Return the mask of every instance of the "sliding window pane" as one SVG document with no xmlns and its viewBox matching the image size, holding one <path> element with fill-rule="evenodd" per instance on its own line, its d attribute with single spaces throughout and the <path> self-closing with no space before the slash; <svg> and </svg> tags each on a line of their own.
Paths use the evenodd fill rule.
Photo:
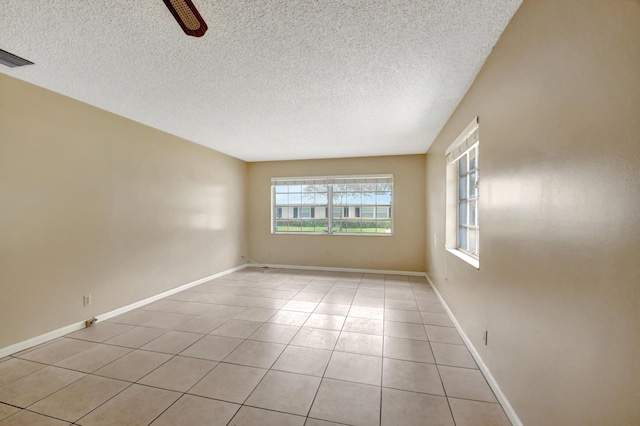
<svg viewBox="0 0 640 426">
<path fill-rule="evenodd" d="M 382 192 L 377 192 L 376 197 L 376 202 L 377 204 L 381 204 L 390 205 L 391 203 L 391 192 L 387 191 L 380 191 Z"/>
<path fill-rule="evenodd" d="M 327 205 L 328 201 L 328 194 L 325 192 L 320 192 L 315 194 L 315 204 L 318 205 Z"/>
<path fill-rule="evenodd" d="M 468 207 L 467 202 L 460 202 L 459 205 L 459 213 L 458 220 L 459 224 L 466 225 L 468 224 L 468 215 L 467 217 Z"/>
<path fill-rule="evenodd" d="M 473 226 L 477 226 L 477 201 L 470 201 L 469 204 L 469 225 Z"/>
<path fill-rule="evenodd" d="M 474 148 L 470 150 L 468 154 L 469 156 L 469 170 L 472 170 L 476 168 L 477 148 L 478 147 L 474 147 Z"/>
<path fill-rule="evenodd" d="M 459 175 L 466 174 L 468 170 L 467 167 L 468 158 L 468 154 L 464 154 L 459 160 Z"/>
<path fill-rule="evenodd" d="M 290 193 L 289 195 L 289 199 L 288 203 L 291 204 L 296 204 L 298 205 L 302 203 L 302 194 L 300 193 Z"/>
<path fill-rule="evenodd" d="M 374 192 L 363 192 L 362 195 L 362 204 L 367 205 L 372 205 L 376 204 L 376 193 Z"/>
<path fill-rule="evenodd" d="M 461 199 L 466 199 L 467 197 L 467 190 L 468 180 L 466 175 L 459 178 L 459 193 L 458 198 Z"/>
<path fill-rule="evenodd" d="M 321 220 L 316 220 L 315 226 L 316 225 L 315 231 L 318 232 L 327 232 L 328 228 L 328 221 L 325 219 L 319 219 Z"/>
<path fill-rule="evenodd" d="M 458 244 L 459 248 L 466 250 L 468 250 L 468 245 L 467 236 L 468 238 L 467 232 L 467 228 L 463 226 L 460 226 L 458 230 Z"/>
<path fill-rule="evenodd" d="M 476 196 L 476 172 L 473 172 L 468 175 L 469 179 L 469 198 L 475 198 Z"/>
<path fill-rule="evenodd" d="M 477 253 L 477 241 L 478 243 L 477 236 L 477 229 L 471 228 L 468 230 L 469 234 L 469 246 L 468 250 L 472 253 Z"/>
<path fill-rule="evenodd" d="M 362 195 L 360 192 L 350 192 L 348 193 L 347 194 L 347 204 L 354 205 L 361 205 Z"/>
</svg>

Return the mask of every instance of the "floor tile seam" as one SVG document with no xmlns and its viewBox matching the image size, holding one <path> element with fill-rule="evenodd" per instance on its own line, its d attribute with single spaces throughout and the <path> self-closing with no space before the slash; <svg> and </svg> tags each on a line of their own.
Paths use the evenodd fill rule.
<svg viewBox="0 0 640 426">
<path fill-rule="evenodd" d="M 463 343 L 456 343 L 444 342 L 436 340 L 427 340 L 431 343 L 439 343 L 446 344 L 454 346 L 462 346 L 466 348 L 466 345 Z"/>
<path fill-rule="evenodd" d="M 38 371 L 39 371 L 47 366 L 54 366 L 51 364 L 49 364 L 38 361 L 33 361 L 17 357 L 15 357 L 12 355 L 10 355 L 11 358 L 16 360 L 34 363 L 45 366 L 26 375 L 0 386 L 0 388 L 1 388 L 7 385 L 30 375 Z"/>
<path fill-rule="evenodd" d="M 52 367 L 69 371 L 76 373 L 82 374 L 83 376 L 54 391 L 46 396 L 40 399 L 29 405 L 30 406 L 55 393 L 65 388 L 87 376 L 93 374 L 71 369 L 57 366 L 52 364 L 42 364 L 48 367 Z M 4 385 L 0 386 L 0 390 L 1 389 L 9 385 L 17 382 L 38 372 L 42 371 L 45 367 L 42 369 L 40 369 L 26 375 L 18 379 Z M 1 400 L 0 402 L 9 405 L 13 405 Z M 29 406 L 21 408 L 25 409 Z"/>
<path fill-rule="evenodd" d="M 123 347 L 112 345 L 108 345 L 119 348 L 128 349 L 129 351 L 101 366 L 89 372 L 75 369 L 58 365 L 60 363 L 77 355 L 79 355 L 87 350 L 92 348 L 87 349 L 69 357 L 57 362 L 56 364 L 46 364 L 53 367 L 54 367 L 86 374 L 92 374 L 102 368 L 120 359 L 129 354 L 137 349 Z"/>
<path fill-rule="evenodd" d="M 23 379 L 28 377 L 41 370 L 43 369 L 39 369 L 35 371 L 34 371 L 16 379 L 6 383 L 0 386 L 0 390 Z M 9 403 L 0 399 L 0 403 L 6 404 L 9 405 L 13 405 Z M 43 365 L 48 366 L 53 366 L 48 364 L 43 364 Z M 78 371 L 73 371 L 76 372 Z"/>
<path fill-rule="evenodd" d="M 298 375 L 308 377 L 314 378 L 318 378 L 322 379 L 329 363 L 330 362 L 327 362 L 327 366 L 325 366 L 325 368 L 322 374 L 323 375 L 315 375 L 307 373 L 294 372 L 286 370 L 279 369 L 274 367 L 279 359 L 279 358 L 271 365 L 273 366 L 269 367 L 268 371 L 273 371 L 286 373 Z M 298 348 L 300 346 L 287 345 L 287 347 L 283 351 L 281 355 L 285 352 L 288 347 L 291 346 Z M 315 349 L 319 350 L 328 351 L 330 351 L 326 349 L 308 348 L 306 349 Z"/>
<path fill-rule="evenodd" d="M 379 355 L 373 355 L 357 352 L 351 352 L 343 350 L 337 349 L 336 349 L 331 352 L 336 352 L 346 354 L 355 355 L 359 355 L 371 357 L 376 358 L 381 358 L 382 360 L 383 356 L 382 355 L 378 356 Z"/>
<path fill-rule="evenodd" d="M 396 387 L 385 385 L 380 386 L 384 389 L 398 390 L 401 391 L 413 393 L 425 395 L 440 396 L 438 397 L 448 398 L 446 391 L 443 386 L 443 393 L 441 394 L 430 392 L 421 391 L 413 389 L 409 389 L 400 387 Z"/>
<path fill-rule="evenodd" d="M 320 383 L 312 400 L 311 404 L 307 413 L 307 417 L 308 417 L 314 405 L 320 389 L 325 378 L 325 376 L 330 364 L 341 334 L 343 332 L 346 321 L 346 316 L 341 328 L 338 332 L 338 337 L 335 341 L 331 350 L 331 355 L 330 353 L 329 359 L 324 369 L 320 378 Z M 350 304 L 349 309 L 347 312 L 347 317 L 353 305 Z"/>
<path fill-rule="evenodd" d="M 308 414 L 306 415 L 302 414 L 294 413 L 286 411 L 278 410 L 272 408 L 268 408 L 262 407 L 256 405 L 252 405 L 248 403 L 247 402 L 250 397 L 251 396 L 249 396 L 242 405 L 247 407 L 259 409 L 273 412 L 301 417 L 307 418 Z M 254 391 L 258 388 L 259 384 L 254 388 Z M 307 414 L 311 409 L 311 405 L 308 411 L 307 409 Z M 321 385 L 318 385 L 318 389 L 319 387 Z M 313 401 L 312 404 L 313 406 Z"/>
<path fill-rule="evenodd" d="M 207 336 L 210 334 L 202 334 L 200 338 L 195 341 L 184 348 L 177 353 L 173 353 L 173 352 L 167 354 L 172 354 L 174 358 L 175 357 L 187 350 L 202 340 Z M 152 343 L 155 339 L 148 343 L 146 344 Z M 190 333 L 193 334 L 200 334 L 202 333 Z M 161 337 L 160 335 L 158 338 Z M 174 331 L 176 330 L 171 330 Z M 184 332 L 187 333 L 189 332 Z M 142 345 L 145 346 L 147 345 Z M 166 353 L 168 352 L 163 352 Z"/>
<path fill-rule="evenodd" d="M 113 379 L 111 380 L 117 380 L 123 382 L 127 384 L 124 388 L 117 392 L 106 400 L 84 414 L 79 418 L 70 422 L 75 424 L 88 415 L 117 396 L 118 395 L 128 389 L 136 383 L 122 380 L 118 379 Z M 58 392 L 69 386 L 74 383 L 72 383 L 58 390 L 54 394 Z M 111 379 L 107 377 L 100 376 L 94 375 L 97 377 L 99 377 Z M 34 402 L 31 406 L 35 405 L 38 402 Z M 70 420 L 59 419 L 67 422 Z M 88 377 L 93 374 L 87 374 Z M 37 414 L 42 414 L 41 412 Z M 49 396 L 53 395 L 53 394 L 49 395 Z M 39 402 L 43 400 L 37 401 Z M 51 417 L 53 416 L 48 416 Z"/>
<path fill-rule="evenodd" d="M 124 333 L 131 330 L 131 329 L 136 326 L 129 326 L 131 327 L 107 338 L 99 341 L 93 340 L 89 340 L 76 337 L 70 335 L 72 334 L 79 333 L 77 332 L 82 331 L 92 328 L 90 327 L 94 327 L 97 325 L 93 325 L 77 331 L 69 333 L 69 334 L 62 336 L 63 337 L 71 339 L 87 341 L 97 343 L 103 343 Z M 106 322 L 101 322 L 100 325 L 104 323 Z"/>
<path fill-rule="evenodd" d="M 119 345 L 111 343 L 103 342 L 102 343 L 110 346 L 123 348 L 135 350 L 142 350 L 149 351 L 145 349 L 141 349 L 142 347 L 156 339 L 166 334 L 168 334 L 166 333 L 173 330 L 171 330 L 155 328 L 157 330 L 161 330 L 165 331 L 164 333 L 156 337 L 151 340 L 144 343 L 139 346 L 135 346 L 135 347 L 131 346 Z"/>
<path fill-rule="evenodd" d="M 489 401 L 470 398 L 466 397 L 454 396 L 446 396 L 447 399 L 458 400 L 468 401 L 481 403 L 494 405 L 498 407 L 504 412 L 504 409 L 498 400 L 494 401 Z"/>
<path fill-rule="evenodd" d="M 479 369 L 460 367 L 455 366 L 441 365 L 441 366 L 450 368 L 454 368 L 467 370 L 472 371 L 478 371 L 484 382 L 484 383 L 490 391 L 495 401 L 499 403 L 502 406 L 492 387 L 490 386 L 488 381 L 484 373 Z M 491 402 L 489 401 L 478 400 L 476 401 L 485 402 Z M 440 375 L 440 370 L 438 367 L 438 371 Z M 446 388 L 445 391 L 446 393 Z"/>
<path fill-rule="evenodd" d="M 431 343 L 429 343 L 430 350 L 435 363 L 435 366 L 445 398 L 447 398 L 447 405 L 449 409 L 449 412 L 455 424 L 455 419 L 453 415 L 453 411 L 447 395 L 447 393 L 441 373 L 439 368 L 438 367 L 437 361 Z M 426 332 L 426 325 L 425 327 L 425 334 Z"/>
<path fill-rule="evenodd" d="M 270 371 L 272 371 L 271 367 L 275 364 L 282 355 L 286 349 L 286 346 L 281 353 L 280 353 L 276 359 L 269 367 L 270 368 L 265 369 L 266 371 L 259 381 L 253 388 L 247 397 L 243 400 L 242 405 L 243 406 L 245 406 L 247 401 L 248 401 L 251 396 L 265 379 L 269 372 Z M 263 408 L 261 407 L 252 407 L 255 408 Z M 241 364 L 237 364 L 235 365 L 239 365 Z M 259 367 L 255 367 L 253 368 L 257 368 Z"/>
<path fill-rule="evenodd" d="M 455 368 L 472 371 L 479 371 L 486 383 L 486 378 L 482 372 L 479 368 L 465 367 L 458 366 L 454 365 L 450 365 L 446 364 L 436 363 L 437 366 L 448 367 Z M 488 386 L 488 381 L 487 384 Z"/>
<path fill-rule="evenodd" d="M 138 381 L 141 380 L 148 375 L 152 373 L 163 366 L 176 357 L 180 354 L 167 353 L 165 352 L 151 351 L 144 349 L 135 349 L 127 354 L 129 354 L 136 350 L 147 352 L 156 353 L 166 355 L 171 355 L 167 360 L 163 362 L 141 377 L 133 382 L 129 380 L 119 379 L 107 376 L 101 376 L 100 374 L 96 374 L 99 370 L 103 368 L 108 366 L 117 361 L 117 359 L 101 367 L 90 374 L 102 377 L 110 378 L 116 380 L 120 380 L 132 383 L 138 384 Z M 127 355 L 126 353 L 123 357 Z"/>
<path fill-rule="evenodd" d="M 383 357 L 383 362 L 384 364 L 384 360 L 387 359 L 398 361 L 412 362 L 422 364 L 435 365 L 433 366 L 437 365 L 434 359 L 434 362 L 422 361 L 418 361 L 401 358 L 386 356 L 383 353 L 382 359 Z"/>
<path fill-rule="evenodd" d="M 307 416 L 307 419 L 316 420 L 324 422 L 328 422 L 334 424 L 342 426 L 355 426 L 351 424 L 338 422 L 334 420 L 329 420 L 323 419 L 316 417 Z"/>
<path fill-rule="evenodd" d="M 1 403 L 8 406 L 15 408 L 19 410 L 24 410 L 27 408 L 23 408 L 7 402 L 1 401 L 0 402 Z"/>
<path fill-rule="evenodd" d="M 183 351 L 187 349 L 187 348 L 177 353 L 171 352 L 165 352 L 158 350 L 143 349 L 143 347 L 147 344 L 153 342 L 151 341 L 149 342 L 144 344 L 143 346 L 136 348 L 122 347 L 124 348 L 131 349 L 131 351 L 119 358 L 117 359 L 119 359 L 135 351 L 140 351 L 154 353 L 159 354 L 170 355 L 173 357 L 180 355 Z M 99 368 L 98 369 L 105 367 L 113 362 L 117 361 L 115 359 L 114 361 L 110 362 Z M 203 337 L 204 337 L 208 335 L 204 335 Z M 115 347 L 119 347 L 121 346 L 117 346 Z"/>
<path fill-rule="evenodd" d="M 111 400 L 123 392 L 131 387 L 137 383 L 130 382 L 125 380 L 115 379 L 111 380 L 117 380 L 126 383 L 128 385 L 117 392 L 106 400 L 99 404 L 95 407 L 84 414 L 79 418 L 72 421 L 71 423 L 75 424 Z M 70 420 L 68 420 L 62 420 L 66 422 Z M 105 378 L 110 379 L 110 376 Z M 104 377 L 102 376 L 95 376 L 98 377 Z M 91 375 L 93 374 L 88 374 Z M 42 413 L 37 413 L 40 414 Z"/>
<path fill-rule="evenodd" d="M 25 355 L 31 352 L 45 347 L 57 342 L 61 340 L 64 336 L 60 336 L 49 341 L 38 344 L 29 348 L 24 349 L 20 351 L 14 353 L 10 355 L 10 356 L 18 358 L 23 355 Z"/>
<path fill-rule="evenodd" d="M 409 324 L 421 325 L 425 325 L 425 324 L 421 322 L 405 321 L 400 320 L 384 319 L 384 321 L 392 322 L 396 323 Z M 416 312 L 414 311 L 407 311 L 410 312 Z"/>
<path fill-rule="evenodd" d="M 154 422 L 161 416 L 177 403 L 186 393 L 181 393 L 181 395 L 174 401 L 170 404 L 165 409 L 149 422 L 148 421 L 148 425 L 150 425 Z"/>
<path fill-rule="evenodd" d="M 251 335 L 244 340 L 249 340 L 254 342 L 271 343 L 279 344 L 284 345 L 289 345 L 289 343 L 294 339 L 292 338 L 287 341 L 287 342 L 268 340 L 262 340 L 255 338 L 251 338 Z M 281 324 L 275 324 L 278 325 L 283 325 Z M 303 327 L 298 327 L 301 328 Z M 297 330 L 296 333 L 297 335 Z"/>
<path fill-rule="evenodd" d="M 184 394 L 183 392 L 176 391 L 159 388 L 135 382 L 131 384 L 117 394 L 113 396 L 92 410 L 76 421 L 77 422 L 88 416 L 93 412 L 113 399 L 118 395 L 128 389 L 135 385 L 150 388 L 162 390 L 182 394 L 178 398 L 165 409 L 160 415 L 164 413 L 167 409 L 178 401 Z M 159 417 L 158 414 L 152 421 L 148 423 L 149 425 Z"/>
<path fill-rule="evenodd" d="M 33 410 L 31 410 L 28 408 L 24 408 L 20 411 L 15 413 L 10 416 L 9 417 L 16 415 L 23 411 L 27 411 L 31 413 L 46 417 L 52 419 L 60 421 L 71 424 L 72 424 L 81 419 L 77 419 L 74 421 L 67 420 L 62 418 L 53 416 L 48 414 L 44 414 Z M 9 418 L 8 417 L 4 419 L 1 421 L 3 421 Z"/>
<path fill-rule="evenodd" d="M 380 388 L 382 386 L 380 385 L 374 384 L 366 382 L 361 381 L 349 380 L 341 378 L 333 377 L 326 376 L 326 370 L 325 373 L 321 378 L 321 380 L 327 379 L 329 380 L 333 380 L 342 382 L 355 384 L 364 385 Z M 381 376 L 380 382 L 382 382 L 382 368 L 381 366 L 380 378 Z"/>
<path fill-rule="evenodd" d="M 129 383 L 152 388 L 163 390 L 180 393 L 185 394 L 187 393 L 194 387 L 206 376 L 222 362 L 217 361 L 207 360 L 205 361 L 210 361 L 215 363 L 207 372 L 203 374 L 201 378 L 193 385 L 189 387 L 187 391 L 176 390 L 160 386 L 140 382 L 145 378 L 153 373 L 153 371 L 144 376 L 135 382 L 127 382 Z M 113 380 L 119 380 L 118 378 Z"/>
<path fill-rule="evenodd" d="M 219 361 L 210 371 L 205 374 L 190 387 L 187 391 L 183 392 L 183 394 L 188 395 L 196 396 L 209 399 L 225 402 L 241 405 L 246 401 L 246 397 L 241 404 L 233 401 L 229 401 L 200 394 L 190 392 L 203 381 L 205 377 L 206 377 L 216 368 L 221 364 L 238 365 L 242 366 L 256 369 L 265 370 L 264 378 L 269 370 L 262 368 L 253 366 L 249 366 Z"/>
</svg>

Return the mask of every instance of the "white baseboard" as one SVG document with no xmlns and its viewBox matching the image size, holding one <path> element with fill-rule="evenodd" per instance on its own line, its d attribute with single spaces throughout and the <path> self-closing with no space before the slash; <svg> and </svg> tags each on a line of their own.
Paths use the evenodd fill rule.
<svg viewBox="0 0 640 426">
<path fill-rule="evenodd" d="M 103 321 L 116 316 L 174 294 L 239 270 L 246 268 L 246 263 L 239 266 L 205 277 L 159 294 L 103 314 L 97 315 L 98 322 Z M 4 348 L 0 348 L 0 358 L 5 357 L 41 344 L 81 329 L 85 327 L 85 321 L 71 324 L 66 326 L 9 346 Z"/>
<path fill-rule="evenodd" d="M 523 426 L 523 424 L 517 415 L 515 411 L 504 394 L 493 376 L 469 338 L 463 330 L 450 309 L 444 300 L 436 287 L 426 273 L 424 275 L 440 301 L 446 312 L 468 348 L 479 367 L 504 410 L 506 415 L 514 426 Z"/>
<path fill-rule="evenodd" d="M 81 329 L 85 327 L 84 321 L 72 324 L 63 327 L 32 338 L 9 346 L 4 348 L 0 349 L 0 358 L 2 358 L 30 348 L 47 342 L 70 333 Z"/>
<path fill-rule="evenodd" d="M 261 268 L 286 269 L 313 270 L 343 272 L 365 273 L 376 274 L 402 275 L 411 276 L 418 276 L 422 277 L 425 276 L 424 272 L 388 270 L 365 269 L 349 268 L 326 267 L 314 266 L 286 265 L 250 263 L 250 264 L 245 265 L 249 267 Z"/>
<path fill-rule="evenodd" d="M 188 289 L 212 280 L 237 271 L 246 268 L 246 263 L 237 267 L 220 272 L 200 279 L 181 286 L 153 296 L 107 313 L 96 316 L 99 322 L 106 320 L 151 303 L 166 297 Z"/>
</svg>

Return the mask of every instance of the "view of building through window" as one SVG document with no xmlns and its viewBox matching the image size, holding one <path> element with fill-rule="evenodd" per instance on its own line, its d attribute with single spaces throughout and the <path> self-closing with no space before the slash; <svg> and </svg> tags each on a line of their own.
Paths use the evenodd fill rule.
<svg viewBox="0 0 640 426">
<path fill-rule="evenodd" d="M 323 233 L 334 234 L 338 233 L 361 234 L 392 234 L 392 205 L 393 177 L 388 175 L 368 176 L 279 178 L 272 179 L 272 208 L 273 214 L 272 233 Z"/>
</svg>

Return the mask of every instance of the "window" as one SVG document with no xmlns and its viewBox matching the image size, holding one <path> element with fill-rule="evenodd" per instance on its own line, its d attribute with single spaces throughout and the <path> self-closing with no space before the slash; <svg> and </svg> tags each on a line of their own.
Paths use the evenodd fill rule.
<svg viewBox="0 0 640 426">
<path fill-rule="evenodd" d="M 393 175 L 375 175 L 370 176 L 303 177 L 297 178 L 272 178 L 272 233 L 356 234 L 369 235 L 392 235 L 392 207 Z"/>
<path fill-rule="evenodd" d="M 479 130 L 478 121 L 476 117 L 472 122 L 454 142 L 446 152 L 447 168 L 447 180 L 446 195 L 447 201 L 446 224 L 446 247 L 448 251 L 478 268 L 479 264 L 479 222 L 478 218 L 479 194 Z"/>
<path fill-rule="evenodd" d="M 458 244 L 458 248 L 473 255 L 478 255 L 478 233 L 477 218 L 478 212 L 477 208 L 478 196 L 478 166 L 477 161 L 478 145 L 476 144 L 465 153 L 458 161 Z"/>
</svg>

